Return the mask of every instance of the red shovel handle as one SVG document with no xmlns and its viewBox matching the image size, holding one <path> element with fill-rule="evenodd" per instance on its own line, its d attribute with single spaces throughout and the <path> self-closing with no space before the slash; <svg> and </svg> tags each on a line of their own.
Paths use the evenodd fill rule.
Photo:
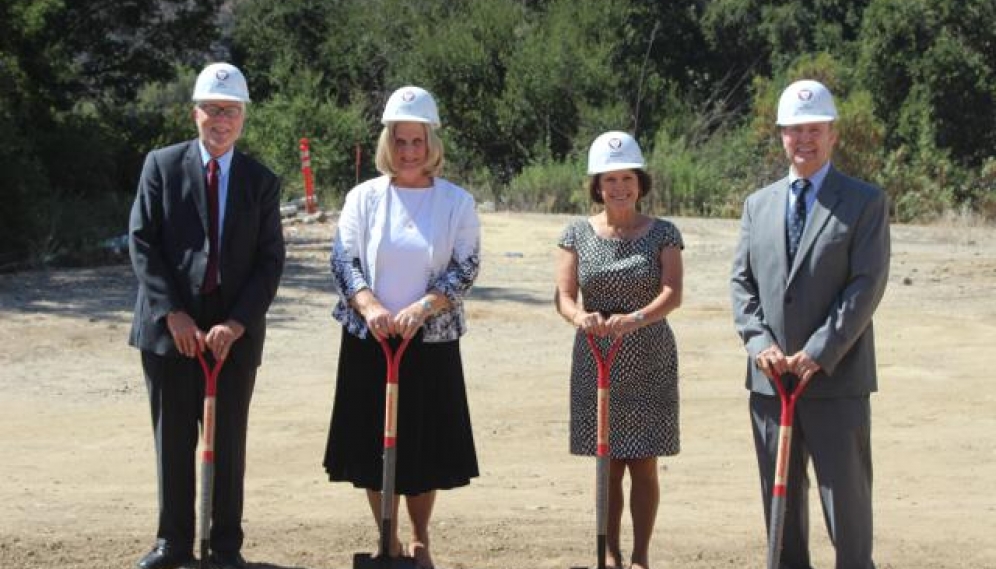
<svg viewBox="0 0 996 569">
<path fill-rule="evenodd" d="M 384 353 L 387 364 L 387 379 L 388 383 L 393 383 L 397 385 L 401 359 L 411 339 L 409 338 L 403 340 L 396 350 L 393 350 L 388 342 L 382 339 L 378 341 Z"/>
<path fill-rule="evenodd" d="M 622 337 L 616 337 L 605 354 L 601 351 L 595 338 L 591 333 L 587 332 L 585 336 L 594 357 L 597 369 L 597 403 L 596 407 L 597 417 L 597 428 L 596 457 L 608 456 L 609 437 L 608 433 L 609 425 L 608 419 L 609 409 L 608 405 L 611 367 L 622 344 Z"/>
<path fill-rule="evenodd" d="M 202 569 L 206 568 L 210 547 L 210 537 L 211 517 L 213 506 L 214 476 L 215 404 L 218 378 L 225 360 L 222 358 L 216 359 L 213 368 L 209 366 L 202 352 L 198 352 L 197 356 L 205 377 L 205 393 L 203 407 L 201 482 L 199 518 L 199 531 L 201 555 L 200 565 Z"/>
<path fill-rule="evenodd" d="M 781 403 L 781 408 L 778 451 L 776 460 L 774 486 L 773 491 L 775 495 L 784 495 L 788 476 L 788 470 L 789 450 L 791 441 L 795 407 L 798 400 L 809 383 L 809 379 L 800 381 L 791 392 L 786 387 L 780 375 L 775 374 L 771 381 L 777 390 Z"/>
<path fill-rule="evenodd" d="M 585 335 L 597 367 L 596 436 L 596 520 L 597 536 L 596 541 L 597 567 L 601 569 L 605 567 L 604 561 L 607 545 L 609 460 L 609 408 L 610 374 L 611 367 L 622 344 L 622 336 L 615 338 L 605 354 L 601 351 L 595 338 L 590 332 Z"/>
<path fill-rule="evenodd" d="M 378 341 L 384 353 L 387 367 L 385 407 L 384 443 L 385 449 L 394 448 L 396 441 L 396 428 L 399 373 L 401 359 L 410 341 L 410 338 L 403 340 L 396 350 L 392 349 L 389 343 L 382 339 Z"/>
<path fill-rule="evenodd" d="M 780 375 L 775 374 L 771 381 L 777 390 L 781 404 L 780 425 L 772 491 L 768 537 L 768 569 L 779 569 L 785 518 L 787 485 L 788 481 L 795 405 L 809 382 L 809 379 L 801 380 L 791 392 L 785 386 Z"/>
<path fill-rule="evenodd" d="M 771 381 L 775 387 L 783 404 L 790 404 L 794 407 L 795 403 L 808 384 L 810 380 L 813 376 L 799 382 L 795 388 L 790 393 L 786 388 L 779 374 L 775 374 L 774 378 Z"/>
<path fill-rule="evenodd" d="M 402 341 L 395 351 L 385 339 L 378 340 L 385 356 L 387 371 L 385 391 L 385 404 L 383 446 L 383 458 L 380 521 L 380 541 L 378 558 L 386 560 L 391 567 L 396 566 L 389 559 L 394 497 L 396 463 L 397 459 L 397 425 L 399 372 L 401 359 L 409 343 L 410 337 Z"/>
<path fill-rule="evenodd" d="M 225 360 L 222 358 L 215 361 L 213 368 L 209 366 L 202 352 L 198 352 L 197 356 L 205 377 L 205 396 L 215 397 L 217 388 L 217 380 Z"/>
<path fill-rule="evenodd" d="M 610 346 L 607 352 L 603 354 L 599 347 L 595 338 L 591 333 L 586 333 L 585 336 L 594 357 L 596 363 L 598 375 L 598 383 L 599 387 L 608 387 L 609 381 L 609 371 L 620 348 L 622 343 L 622 337 L 617 337 Z"/>
</svg>

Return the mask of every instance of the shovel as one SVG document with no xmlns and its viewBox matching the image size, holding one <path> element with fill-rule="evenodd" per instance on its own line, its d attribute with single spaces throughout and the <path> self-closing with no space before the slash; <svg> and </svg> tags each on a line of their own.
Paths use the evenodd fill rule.
<svg viewBox="0 0 996 569">
<path fill-rule="evenodd" d="M 387 367 L 383 451 L 382 485 L 380 511 L 380 537 L 379 550 L 376 556 L 366 553 L 354 554 L 353 569 L 417 569 L 414 558 L 402 556 L 392 558 L 389 553 L 392 533 L 392 524 L 397 453 L 396 444 L 397 428 L 398 383 L 400 362 L 410 339 L 404 339 L 395 352 L 386 340 L 378 340 L 386 358 Z"/>
<path fill-rule="evenodd" d="M 622 344 L 622 337 L 617 337 L 603 356 L 593 335 L 589 333 L 586 338 L 595 360 L 597 369 L 597 435 L 596 458 L 596 483 L 597 569 L 605 569 L 606 541 L 608 515 L 609 443 L 609 379 L 611 366 Z"/>
<path fill-rule="evenodd" d="M 778 393 L 781 403 L 780 424 L 774 480 L 772 491 L 768 537 L 768 569 L 779 569 L 786 508 L 786 489 L 789 473 L 789 461 L 791 450 L 791 445 L 795 406 L 799 397 L 808 384 L 810 378 L 799 382 L 795 389 L 789 392 L 783 383 L 780 376 L 776 374 L 772 381 Z"/>
<path fill-rule="evenodd" d="M 203 407 L 202 428 L 201 477 L 199 517 L 200 555 L 199 565 L 200 569 L 209 569 L 210 532 L 211 524 L 215 466 L 214 459 L 215 417 L 215 407 L 217 387 L 217 380 L 225 359 L 217 359 L 212 369 L 208 364 L 203 354 L 198 351 L 197 356 L 205 377 L 205 391 Z"/>
</svg>

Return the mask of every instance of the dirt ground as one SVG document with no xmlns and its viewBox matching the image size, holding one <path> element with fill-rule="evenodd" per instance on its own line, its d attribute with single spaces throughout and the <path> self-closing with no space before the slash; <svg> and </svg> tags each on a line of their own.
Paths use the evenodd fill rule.
<svg viewBox="0 0 996 569">
<path fill-rule="evenodd" d="M 156 507 L 154 453 L 146 396 L 137 353 L 126 345 L 135 283 L 127 265 L 101 268 L 0 275 L 0 568 L 129 568 L 153 541 Z M 879 569 L 996 568 L 996 404 L 992 355 L 996 346 L 996 227 L 893 226 L 893 273 L 876 321 L 881 391 L 872 397 L 877 559 Z M 468 303 L 471 331 L 462 344 L 482 476 L 464 489 L 441 493 L 434 518 L 434 556 L 440 569 L 594 566 L 593 462 L 567 453 L 567 378 L 571 332 L 551 307 L 553 246 L 567 216 L 483 213 L 483 271 Z M 326 569 L 351 567 L 351 553 L 375 549 L 376 531 L 361 493 L 346 484 L 329 484 L 321 464 L 330 413 L 340 329 L 332 322 L 327 252 L 332 224 L 286 226 L 290 254 L 284 279 L 270 316 L 270 331 L 250 416 L 244 553 L 257 569 Z M 655 567 L 740 568 L 763 566 L 765 553 L 764 527 L 743 385 L 744 354 L 731 324 L 726 280 L 737 231 L 737 221 L 676 218 L 686 242 L 685 304 L 670 318 L 680 346 L 683 451 L 661 463 L 662 497 L 651 554 Z M 832 553 L 813 493 L 812 539 L 816 567 L 832 568 Z M 624 551 L 628 549 L 630 524 L 624 521 Z"/>
</svg>

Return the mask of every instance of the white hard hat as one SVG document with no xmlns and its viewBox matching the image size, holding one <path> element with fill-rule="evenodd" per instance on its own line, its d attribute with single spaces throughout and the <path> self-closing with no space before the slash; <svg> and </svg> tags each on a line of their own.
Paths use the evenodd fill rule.
<svg viewBox="0 0 996 569">
<path fill-rule="evenodd" d="M 620 131 L 609 131 L 598 136 L 592 144 L 589 150 L 588 163 L 588 175 L 594 175 L 610 171 L 632 169 L 644 169 L 645 163 L 639 145 L 633 137 L 627 133 Z"/>
<path fill-rule="evenodd" d="M 213 63 L 204 68 L 198 76 L 195 85 L 192 98 L 195 102 L 212 100 L 248 102 L 250 101 L 245 77 L 237 67 L 227 63 Z"/>
<path fill-rule="evenodd" d="M 392 93 L 386 104 L 382 119 L 383 124 L 406 121 L 427 123 L 435 128 L 441 125 L 436 104 L 431 94 L 424 89 L 413 86 L 405 86 Z"/>
<path fill-rule="evenodd" d="M 822 83 L 812 80 L 800 80 L 789 85 L 782 93 L 779 102 L 777 116 L 777 125 L 782 126 L 787 126 L 806 123 L 834 121 L 837 117 L 837 113 L 831 93 Z"/>
</svg>

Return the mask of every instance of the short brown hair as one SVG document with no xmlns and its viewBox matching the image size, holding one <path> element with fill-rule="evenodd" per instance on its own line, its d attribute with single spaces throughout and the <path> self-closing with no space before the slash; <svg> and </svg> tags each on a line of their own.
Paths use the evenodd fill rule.
<svg viewBox="0 0 996 569">
<path fill-rule="evenodd" d="M 382 129 L 377 146 L 375 158 L 375 164 L 378 171 L 385 175 L 393 177 L 397 175 L 396 161 L 393 140 L 398 122 L 391 122 Z M 423 125 L 426 136 L 427 156 L 424 172 L 428 177 L 435 177 L 440 175 L 445 161 L 443 143 L 433 128 L 427 124 L 419 123 Z"/>
<path fill-rule="evenodd" d="M 630 169 L 637 176 L 639 191 L 639 199 L 645 196 L 649 193 L 652 186 L 652 178 L 647 172 L 641 169 Z M 589 193 L 591 200 L 595 203 L 600 204 L 604 203 L 601 193 L 601 178 L 604 173 L 599 173 L 590 177 L 589 182 Z"/>
</svg>

